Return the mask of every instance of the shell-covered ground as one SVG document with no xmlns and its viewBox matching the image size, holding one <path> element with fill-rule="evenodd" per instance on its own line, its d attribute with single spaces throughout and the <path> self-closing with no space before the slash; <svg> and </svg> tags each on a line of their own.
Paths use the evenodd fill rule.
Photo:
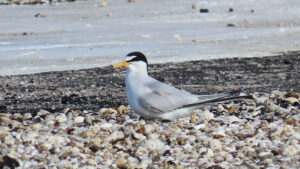
<svg viewBox="0 0 300 169">
<path fill-rule="evenodd" d="M 0 166 L 19 166 L 23 168 L 156 168 L 265 168 L 299 168 L 300 143 L 300 134 L 299 121 L 300 117 L 299 94 L 289 94 L 285 92 L 274 91 L 270 94 L 254 94 L 254 100 L 231 101 L 213 106 L 207 106 L 177 120 L 167 122 L 143 119 L 134 114 L 126 106 L 121 106 L 115 109 L 109 108 L 104 108 L 97 111 L 77 111 L 66 109 L 61 112 L 52 113 L 41 109 L 34 117 L 28 113 L 22 115 L 18 113 L 12 114 L 1 114 L 0 147 L 1 153 Z"/>
<path fill-rule="evenodd" d="M 127 106 L 124 79 L 125 70 L 114 71 L 111 67 L 72 71 L 42 73 L 38 74 L 0 77 L 0 168 L 8 167 L 33 168 L 298 168 L 300 156 L 300 134 L 299 121 L 300 117 L 299 70 L 299 53 L 295 52 L 272 57 L 242 59 L 238 58 L 150 65 L 149 70 L 151 75 L 163 81 L 195 93 L 207 94 L 222 91 L 241 89 L 244 94 L 252 95 L 253 99 L 234 100 L 214 105 L 204 106 L 200 109 L 184 117 L 171 121 L 161 121 L 141 118 L 130 110 Z"/>
</svg>

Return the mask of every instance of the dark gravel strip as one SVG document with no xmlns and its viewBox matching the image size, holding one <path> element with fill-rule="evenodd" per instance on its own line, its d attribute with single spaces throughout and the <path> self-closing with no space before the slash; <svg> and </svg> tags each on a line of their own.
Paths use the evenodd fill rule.
<svg viewBox="0 0 300 169">
<path fill-rule="evenodd" d="M 60 111 L 67 107 L 74 110 L 98 110 L 104 107 L 115 107 L 127 103 L 124 80 L 126 71 L 125 69 L 119 70 L 112 69 L 112 65 L 108 67 L 65 71 L 40 73 L 27 75 L 5 76 L 0 76 L 0 113 L 35 113 L 42 109 L 54 112 Z M 206 94 L 240 89 L 246 92 L 269 92 L 273 90 L 277 90 L 295 93 L 300 93 L 300 52 L 291 52 L 280 55 L 269 57 L 245 58 L 236 58 L 196 61 L 192 61 L 180 63 L 172 63 L 149 65 L 149 74 L 155 78 L 180 88 L 183 88 L 193 93 Z"/>
</svg>

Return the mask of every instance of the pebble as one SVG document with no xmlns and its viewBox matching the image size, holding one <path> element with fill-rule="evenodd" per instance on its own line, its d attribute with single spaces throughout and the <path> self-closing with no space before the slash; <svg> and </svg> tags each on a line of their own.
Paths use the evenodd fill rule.
<svg viewBox="0 0 300 169">
<path fill-rule="evenodd" d="M 19 113 L 14 113 L 12 117 L 13 120 L 18 120 L 22 119 L 22 115 Z"/>
<path fill-rule="evenodd" d="M 263 160 L 268 159 L 273 157 L 273 154 L 270 152 L 262 152 L 258 154 L 258 157 Z"/>
<path fill-rule="evenodd" d="M 105 2 L 101 2 L 100 6 L 103 7 L 107 7 L 107 3 L 104 1 Z"/>
<path fill-rule="evenodd" d="M 200 11 L 200 13 L 209 13 L 209 9 L 205 8 L 201 8 Z"/>
<path fill-rule="evenodd" d="M 192 3 L 192 9 L 198 9 L 199 8 L 198 4 L 194 3 L 193 5 Z"/>
<path fill-rule="evenodd" d="M 0 116 L 0 122 L 5 123 L 10 123 L 11 121 L 12 120 L 8 117 L 2 116 Z"/>
<path fill-rule="evenodd" d="M 27 120 L 32 118 L 32 115 L 29 113 L 25 113 L 23 116 L 23 120 Z"/>
<path fill-rule="evenodd" d="M 121 131 L 117 131 L 113 132 L 108 138 L 107 136 L 107 141 L 110 142 L 115 142 L 119 140 L 124 139 L 125 136 L 123 132 Z"/>
<path fill-rule="evenodd" d="M 67 118 L 65 114 L 61 113 L 57 116 L 55 117 L 57 118 L 55 118 L 57 122 L 62 123 L 66 122 L 67 120 Z"/>
<path fill-rule="evenodd" d="M 78 116 L 74 118 L 74 123 L 83 123 L 84 121 L 84 117 L 80 116 Z"/>
<path fill-rule="evenodd" d="M 288 102 L 293 103 L 298 102 L 298 99 L 297 99 L 293 97 L 290 97 L 283 99 Z"/>
<path fill-rule="evenodd" d="M 203 113 L 203 118 L 205 121 L 209 121 L 213 119 L 214 119 L 214 114 L 209 111 L 210 110 L 205 110 Z"/>
</svg>

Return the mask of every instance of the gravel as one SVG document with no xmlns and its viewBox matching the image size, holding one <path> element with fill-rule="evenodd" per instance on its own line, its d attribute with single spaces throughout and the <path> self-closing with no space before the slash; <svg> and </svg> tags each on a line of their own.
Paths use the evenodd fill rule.
<svg viewBox="0 0 300 169">
<path fill-rule="evenodd" d="M 151 75 L 165 82 L 198 94 L 207 94 L 224 91 L 241 89 L 244 94 L 252 94 L 254 99 L 249 99 L 230 101 L 215 105 L 205 106 L 184 117 L 171 121 L 164 121 L 144 119 L 133 113 L 127 105 L 124 80 L 125 70 L 113 70 L 111 66 L 102 68 L 41 73 L 37 74 L 0 77 L 0 168 L 8 167 L 33 168 L 84 168 L 223 168 L 298 168 L 300 156 L 300 137 L 299 118 L 300 106 L 299 81 L 300 77 L 299 52 L 292 52 L 277 56 L 258 58 L 239 58 L 150 65 L 149 70 Z"/>
</svg>

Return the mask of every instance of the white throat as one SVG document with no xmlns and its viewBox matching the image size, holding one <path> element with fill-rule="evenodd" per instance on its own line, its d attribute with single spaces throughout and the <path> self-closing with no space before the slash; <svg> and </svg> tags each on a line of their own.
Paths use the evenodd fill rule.
<svg viewBox="0 0 300 169">
<path fill-rule="evenodd" d="M 136 61 L 138 62 L 134 62 L 128 66 L 128 72 L 126 73 L 131 74 L 137 74 L 141 76 L 148 76 L 147 68 L 147 64 L 145 62 L 141 61 Z"/>
</svg>

